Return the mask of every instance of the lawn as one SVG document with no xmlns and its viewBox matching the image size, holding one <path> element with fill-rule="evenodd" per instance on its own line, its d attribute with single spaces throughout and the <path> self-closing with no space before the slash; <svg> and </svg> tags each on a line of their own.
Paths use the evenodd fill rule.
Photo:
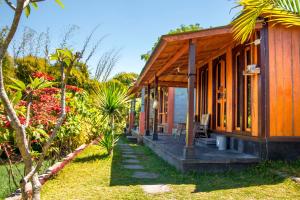
<svg viewBox="0 0 300 200">
<path fill-rule="evenodd" d="M 9 178 L 8 178 L 6 166 L 2 165 L 0 165 L 0 199 L 3 199 L 8 196 L 11 192 L 16 190 L 17 189 L 13 184 L 12 182 L 11 187 L 10 189 L 9 185 Z M 18 182 L 21 178 L 21 176 L 16 167 L 18 167 L 19 171 L 22 173 L 24 169 L 24 165 L 22 164 L 18 164 L 13 167 L 13 171 L 14 173 L 17 177 L 16 181 Z"/>
<path fill-rule="evenodd" d="M 11 187 L 9 187 L 9 179 L 7 174 L 7 170 L 5 165 L 0 165 L 0 200 L 3 199 L 9 195 L 17 189 L 11 181 Z M 22 178 L 20 173 L 23 173 L 24 171 L 24 164 L 22 163 L 18 163 L 13 166 L 13 171 L 16 176 L 16 182 L 20 183 L 19 182 L 21 179 Z M 50 166 L 50 161 L 45 161 L 43 166 L 40 171 L 42 172 Z M 9 167 L 8 164 L 7 167 Z"/>
<path fill-rule="evenodd" d="M 70 164 L 61 171 L 58 176 L 46 183 L 42 190 L 42 199 L 46 200 L 63 199 L 227 199 L 300 199 L 300 186 L 289 179 L 284 179 L 272 174 L 268 168 L 279 169 L 283 169 L 292 173 L 299 173 L 300 169 L 300 163 L 296 162 L 288 167 L 283 163 L 261 164 L 260 166 L 241 172 L 229 172 L 221 174 L 195 174 L 197 173 L 182 174 L 152 153 L 147 147 L 130 144 L 136 151 L 145 152 L 139 158 L 148 172 L 154 172 L 161 175 L 157 180 L 136 179 L 131 177 L 133 172 L 122 168 L 122 157 L 117 146 L 112 157 L 108 157 L 103 149 L 94 145 L 89 147 L 85 150 Z M 139 185 L 146 184 L 155 184 L 158 183 L 169 184 L 171 192 L 162 194 L 150 195 L 145 194 Z"/>
</svg>

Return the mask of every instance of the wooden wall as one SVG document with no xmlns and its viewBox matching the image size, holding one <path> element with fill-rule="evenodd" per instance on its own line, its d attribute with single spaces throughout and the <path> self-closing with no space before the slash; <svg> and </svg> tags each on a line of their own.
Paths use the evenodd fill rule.
<svg viewBox="0 0 300 200">
<path fill-rule="evenodd" d="M 299 60 L 300 52 L 300 28 L 287 28 L 277 25 L 275 26 L 269 25 L 268 35 L 269 49 L 269 102 L 270 106 L 269 113 L 269 132 L 270 136 L 300 136 L 300 58 Z"/>
</svg>

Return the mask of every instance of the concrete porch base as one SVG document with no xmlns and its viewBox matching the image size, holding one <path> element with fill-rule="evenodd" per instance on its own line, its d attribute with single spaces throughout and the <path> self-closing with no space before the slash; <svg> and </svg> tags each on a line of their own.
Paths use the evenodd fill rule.
<svg viewBox="0 0 300 200">
<path fill-rule="evenodd" d="M 257 157 L 252 155 L 241 153 L 234 151 L 230 150 L 220 151 L 215 148 L 211 147 L 200 147 L 196 146 L 193 148 L 194 154 L 193 158 L 184 158 L 184 149 L 185 145 L 183 140 L 174 139 L 172 136 L 163 135 L 159 135 L 157 141 L 153 141 L 151 136 L 144 136 L 143 139 L 144 144 L 154 151 L 155 153 L 167 162 L 172 165 L 178 170 L 184 172 L 192 171 L 203 172 L 223 172 L 229 170 L 240 170 L 256 164 L 261 160 Z"/>
</svg>

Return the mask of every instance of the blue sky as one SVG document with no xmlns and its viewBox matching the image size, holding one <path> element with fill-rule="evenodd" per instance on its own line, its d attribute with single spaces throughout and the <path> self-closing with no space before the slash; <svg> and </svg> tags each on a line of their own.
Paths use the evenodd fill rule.
<svg viewBox="0 0 300 200">
<path fill-rule="evenodd" d="M 144 65 L 144 61 L 140 61 L 140 55 L 149 50 L 160 35 L 167 33 L 170 29 L 174 29 L 182 24 L 192 24 L 199 23 L 202 27 L 206 27 L 224 25 L 229 23 L 234 15 L 230 10 L 234 5 L 234 0 L 105 0 L 62 0 L 65 6 L 63 10 L 52 0 L 48 0 L 39 4 L 39 10 L 33 10 L 29 18 L 23 17 L 17 34 L 17 38 L 21 35 L 22 29 L 26 26 L 32 28 L 38 32 L 43 32 L 49 27 L 52 41 L 50 46 L 55 47 L 59 43 L 60 39 L 67 27 L 74 24 L 80 27 L 72 39 L 72 45 L 75 50 L 79 50 L 87 36 L 96 25 L 100 25 L 94 37 L 94 41 L 106 34 L 109 35 L 104 41 L 94 57 L 89 64 L 92 73 L 95 65 L 102 53 L 112 48 L 121 48 L 121 57 L 113 73 L 122 72 L 122 71 L 139 73 Z M 11 21 L 13 12 L 0 0 L 0 26 L 8 25 Z"/>
</svg>

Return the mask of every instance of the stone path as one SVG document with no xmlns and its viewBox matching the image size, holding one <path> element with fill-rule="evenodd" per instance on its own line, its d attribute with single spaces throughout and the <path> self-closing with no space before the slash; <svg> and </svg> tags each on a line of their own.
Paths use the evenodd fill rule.
<svg viewBox="0 0 300 200">
<path fill-rule="evenodd" d="M 128 159 L 123 161 L 126 163 L 140 163 L 140 161 L 136 159 Z"/>
<path fill-rule="evenodd" d="M 141 152 L 136 152 L 130 145 L 126 144 L 119 144 L 122 153 L 123 161 L 123 165 L 124 169 L 131 170 L 133 170 L 133 173 L 132 178 L 141 179 L 147 179 L 154 180 L 158 178 L 160 174 L 153 173 L 148 171 L 144 169 L 144 166 L 143 166 L 138 158 L 138 156 L 143 156 L 145 155 Z M 145 193 L 150 194 L 155 194 L 159 193 L 170 192 L 171 191 L 168 185 L 162 184 L 155 184 L 153 185 L 141 185 L 141 187 Z"/>
<path fill-rule="evenodd" d="M 169 187 L 169 186 L 162 184 L 157 184 L 155 185 L 143 185 L 142 187 L 144 191 L 145 192 L 149 194 L 153 194 L 160 193 L 169 192 L 171 191 Z"/>
</svg>

